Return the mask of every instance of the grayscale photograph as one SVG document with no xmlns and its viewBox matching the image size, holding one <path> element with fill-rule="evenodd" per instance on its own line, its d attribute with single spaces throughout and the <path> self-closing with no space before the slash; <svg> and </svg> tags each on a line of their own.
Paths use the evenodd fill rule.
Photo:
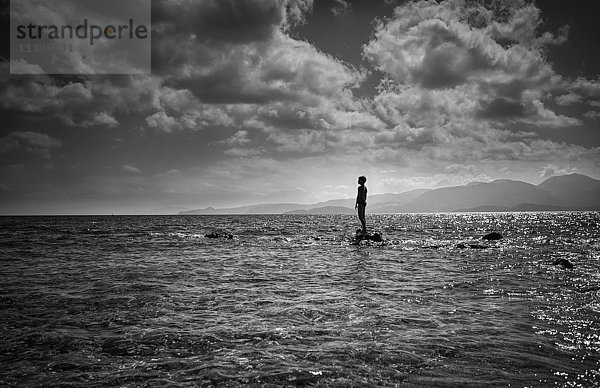
<svg viewBox="0 0 600 388">
<path fill-rule="evenodd" d="M 600 377 L 600 1 L 537 0 L 0 0 L 0 387 L 599 387 Z"/>
</svg>

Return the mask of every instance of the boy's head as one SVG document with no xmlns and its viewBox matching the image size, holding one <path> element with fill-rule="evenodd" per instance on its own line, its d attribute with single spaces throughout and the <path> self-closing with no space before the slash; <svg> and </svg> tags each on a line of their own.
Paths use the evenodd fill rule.
<svg viewBox="0 0 600 388">
<path fill-rule="evenodd" d="M 366 183 L 366 179 L 367 180 L 365 176 L 361 176 L 359 177 L 358 178 L 358 183 L 362 185 L 362 184 Z"/>
</svg>

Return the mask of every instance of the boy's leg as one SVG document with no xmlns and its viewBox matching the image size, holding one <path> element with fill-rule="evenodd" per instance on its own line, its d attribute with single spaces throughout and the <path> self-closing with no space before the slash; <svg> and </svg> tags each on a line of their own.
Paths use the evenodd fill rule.
<svg viewBox="0 0 600 388">
<path fill-rule="evenodd" d="M 359 213 L 358 215 L 362 225 L 362 228 L 363 234 L 366 234 L 366 225 L 365 210 L 365 206 L 361 205 L 359 205 L 358 212 Z"/>
</svg>

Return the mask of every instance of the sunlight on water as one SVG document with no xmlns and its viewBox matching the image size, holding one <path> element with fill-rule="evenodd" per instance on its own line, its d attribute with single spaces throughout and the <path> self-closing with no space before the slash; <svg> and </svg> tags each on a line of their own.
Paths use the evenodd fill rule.
<svg viewBox="0 0 600 388">
<path fill-rule="evenodd" d="M 83 385 L 87 386 L 192 385 L 236 386 L 250 384 L 345 386 L 412 384 L 430 386 L 592 386 L 600 384 L 600 217 L 599 213 L 472 213 L 377 215 L 368 218 L 382 233 L 386 242 L 351 244 L 357 221 L 351 216 L 192 216 L 155 217 L 3 217 L 1 231 L 0 348 L 2 385 Z M 504 239 L 484 242 L 480 237 L 491 231 L 502 232 Z M 562 258 L 575 265 L 571 270 L 551 263 Z"/>
</svg>

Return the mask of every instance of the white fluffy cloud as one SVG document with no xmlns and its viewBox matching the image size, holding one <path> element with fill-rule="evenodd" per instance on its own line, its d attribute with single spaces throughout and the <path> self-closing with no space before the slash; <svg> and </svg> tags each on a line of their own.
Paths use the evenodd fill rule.
<svg viewBox="0 0 600 388">
<path fill-rule="evenodd" d="M 577 168 L 571 165 L 560 167 L 556 165 L 552 164 L 547 164 L 549 165 L 544 165 L 540 173 L 540 178 L 549 178 L 553 176 L 557 176 L 566 175 L 579 172 Z"/>
<path fill-rule="evenodd" d="M 432 125 L 434 121 L 471 117 L 492 122 L 496 126 L 514 123 L 523 123 L 543 127 L 558 127 L 579 125 L 580 120 L 557 114 L 547 107 L 546 93 L 563 86 L 562 80 L 545 60 L 542 48 L 552 37 L 547 34 L 539 37 L 536 32 L 541 23 L 540 12 L 535 6 L 516 1 L 513 6 L 502 10 L 460 0 L 451 0 L 440 3 L 422 1 L 409 3 L 396 9 L 393 19 L 378 23 L 373 39 L 364 47 L 364 55 L 381 71 L 389 76 L 396 88 L 387 88 L 376 100 L 377 110 L 396 115 L 395 120 L 413 121 L 422 117 L 429 121 L 423 124 Z"/>
</svg>

